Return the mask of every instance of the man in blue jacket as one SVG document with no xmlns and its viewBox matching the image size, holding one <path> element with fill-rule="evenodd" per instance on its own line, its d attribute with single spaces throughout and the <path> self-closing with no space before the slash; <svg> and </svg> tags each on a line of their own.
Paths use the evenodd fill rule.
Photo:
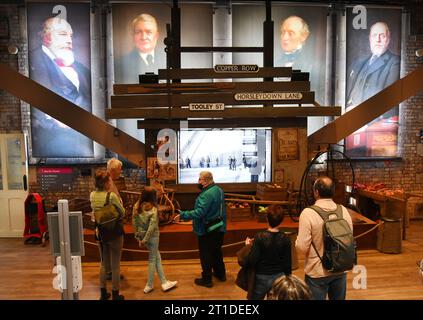
<svg viewBox="0 0 423 320">
<path fill-rule="evenodd" d="M 224 235 L 226 231 L 226 210 L 224 200 L 224 191 L 214 183 L 212 172 L 205 171 L 201 171 L 198 181 L 198 186 L 201 191 L 195 202 L 195 207 L 193 210 L 181 211 L 179 215 L 175 217 L 175 221 L 184 220 L 193 220 L 193 231 L 198 237 L 199 252 L 202 270 L 202 277 L 195 279 L 195 284 L 201 286 L 208 287 L 212 287 L 212 274 L 221 281 L 226 281 L 226 277 L 225 266 L 223 260 L 222 248 Z"/>
</svg>

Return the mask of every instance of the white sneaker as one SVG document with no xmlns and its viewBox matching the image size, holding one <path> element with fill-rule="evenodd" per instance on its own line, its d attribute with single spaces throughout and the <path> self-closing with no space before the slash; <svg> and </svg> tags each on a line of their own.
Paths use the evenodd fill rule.
<svg viewBox="0 0 423 320">
<path fill-rule="evenodd" d="M 153 287 L 151 286 L 146 285 L 144 289 L 144 293 L 147 294 L 153 291 Z"/>
<path fill-rule="evenodd" d="M 162 290 L 165 292 L 175 287 L 176 287 L 178 282 L 176 281 L 166 281 L 166 282 L 162 284 Z"/>
</svg>

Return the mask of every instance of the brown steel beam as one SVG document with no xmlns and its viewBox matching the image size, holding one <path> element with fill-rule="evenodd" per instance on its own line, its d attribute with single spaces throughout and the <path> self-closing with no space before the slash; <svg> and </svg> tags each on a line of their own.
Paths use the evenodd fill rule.
<svg viewBox="0 0 423 320">
<path fill-rule="evenodd" d="M 34 81 L 24 76 L 9 66 L 4 64 L 0 64 L 0 88 L 35 107 L 54 118 L 60 121 L 84 135 L 92 139 L 137 165 L 145 168 L 146 164 L 145 157 L 145 145 L 141 142 L 122 131 L 112 126 L 108 123 L 60 96 Z"/>
<path fill-rule="evenodd" d="M 287 107 L 254 107 L 232 108 L 227 108 L 222 111 L 191 111 L 187 108 L 172 108 L 171 113 L 171 117 L 174 119 L 201 118 L 272 118 L 295 117 L 320 116 L 339 116 L 341 113 L 341 107 Z M 168 108 L 141 109 L 131 108 L 120 108 L 116 109 L 106 109 L 106 119 L 113 119 L 140 118 L 149 119 L 169 119 L 169 113 Z"/>
<path fill-rule="evenodd" d="M 250 118 L 216 119 L 190 120 L 188 122 L 188 127 L 190 128 L 247 128 L 270 127 L 307 127 L 307 122 L 305 118 L 296 117 L 294 118 L 260 118 L 256 119 Z M 181 124 L 179 120 L 174 119 L 169 122 L 168 120 L 152 119 L 148 120 L 138 120 L 138 129 L 162 129 L 167 128 L 176 129 L 180 129 Z"/>
<path fill-rule="evenodd" d="M 319 144 L 334 144 L 345 138 L 373 120 L 382 115 L 408 98 L 417 94 L 423 90 L 423 65 L 414 70 L 403 78 L 395 82 L 381 91 L 377 94 L 363 102 L 356 107 L 314 133 L 308 137 L 309 146 L 312 148 Z"/>
<path fill-rule="evenodd" d="M 313 104 L 315 99 L 314 96 L 314 92 L 300 92 L 302 95 L 302 99 L 298 100 L 261 100 L 253 101 L 249 100 L 239 101 L 234 99 L 234 93 L 223 92 L 219 93 L 186 93 L 172 95 L 172 107 L 183 106 L 187 106 L 191 103 L 223 103 L 226 105 L 260 105 L 272 103 L 277 104 Z M 117 108 L 123 108 L 168 107 L 168 98 L 167 94 L 147 94 L 143 95 L 119 95 L 111 96 L 111 103 L 112 109 Z"/>
<path fill-rule="evenodd" d="M 291 77 L 292 73 L 292 67 L 275 67 L 273 68 L 267 67 L 265 68 L 259 68 L 259 72 L 216 72 L 211 68 L 176 69 L 159 69 L 158 71 L 159 79 L 167 79 L 167 75 L 171 79 L 206 79 L 229 78 L 254 78 L 277 77 Z M 169 72 L 169 75 L 166 73 Z"/>
<path fill-rule="evenodd" d="M 310 91 L 310 81 L 296 81 L 292 82 L 287 81 L 283 82 L 225 82 L 203 83 L 170 83 L 170 92 L 175 93 L 204 92 L 203 93 L 229 91 L 233 92 L 256 91 L 291 91 Z M 167 84 L 114 84 L 114 95 L 135 94 L 167 93 Z"/>
</svg>

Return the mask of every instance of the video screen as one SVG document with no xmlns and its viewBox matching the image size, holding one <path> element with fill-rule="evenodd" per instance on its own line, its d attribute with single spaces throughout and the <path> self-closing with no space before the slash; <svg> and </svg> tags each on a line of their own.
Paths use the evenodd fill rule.
<svg viewBox="0 0 423 320">
<path fill-rule="evenodd" d="M 355 15 L 350 8 L 347 13 L 347 61 L 346 96 L 345 111 L 349 111 L 390 85 L 400 78 L 401 44 L 401 10 L 393 9 L 367 9 L 367 17 L 366 26 L 358 25 L 354 21 Z M 399 111 L 397 106 L 361 128 L 345 139 L 345 152 L 350 157 L 397 157 L 397 147 L 399 120 Z"/>
<path fill-rule="evenodd" d="M 179 172 L 178 177 L 179 183 L 197 183 L 200 172 L 205 170 L 213 173 L 214 181 L 218 183 L 271 182 L 271 128 L 248 129 L 199 129 L 181 130 L 179 133 Z"/>
<path fill-rule="evenodd" d="M 30 78 L 87 111 L 92 112 L 91 95 L 90 38 L 90 9 L 89 4 L 76 4 L 28 3 L 28 34 L 29 68 Z M 87 137 L 39 110 L 35 106 L 31 106 L 31 120 L 32 156 L 38 158 L 82 158 L 93 157 L 94 153 L 93 141 Z"/>
</svg>

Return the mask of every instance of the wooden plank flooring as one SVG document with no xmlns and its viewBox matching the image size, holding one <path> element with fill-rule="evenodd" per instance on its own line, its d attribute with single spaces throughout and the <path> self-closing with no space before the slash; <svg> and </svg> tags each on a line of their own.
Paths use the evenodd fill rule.
<svg viewBox="0 0 423 320">
<path fill-rule="evenodd" d="M 353 288 L 353 277 L 358 274 L 348 273 L 348 284 L 347 299 L 353 300 L 398 299 L 410 299 L 423 300 L 423 285 L 419 279 L 416 261 L 423 258 L 423 220 L 413 220 L 410 225 L 409 239 L 403 241 L 403 254 L 384 254 L 374 250 L 359 250 L 359 263 L 365 266 L 367 271 L 367 290 L 358 290 Z M 121 290 L 127 299 L 216 299 L 220 300 L 233 299 L 245 299 L 245 292 L 234 285 L 235 277 L 239 268 L 235 258 L 225 258 L 228 280 L 224 283 L 215 281 L 213 288 L 196 287 L 193 283 L 193 278 L 200 275 L 200 269 L 199 260 L 167 260 L 163 262 L 165 273 L 170 280 L 179 280 L 179 287 L 167 293 L 161 292 L 157 275 L 155 281 L 155 290 L 147 295 L 143 293 L 148 266 L 146 261 L 123 262 L 121 269 L 125 277 L 121 284 Z M 53 289 L 51 284 L 54 276 L 52 272 L 53 262 L 49 247 L 24 245 L 22 239 L 0 239 L 0 300 L 16 299 L 23 300 L 60 300 L 60 293 Z M 98 299 L 99 294 L 98 283 L 99 263 L 83 263 L 83 288 L 80 294 L 80 299 Z M 293 272 L 299 277 L 303 277 L 303 259 L 299 261 L 300 268 Z"/>
</svg>

